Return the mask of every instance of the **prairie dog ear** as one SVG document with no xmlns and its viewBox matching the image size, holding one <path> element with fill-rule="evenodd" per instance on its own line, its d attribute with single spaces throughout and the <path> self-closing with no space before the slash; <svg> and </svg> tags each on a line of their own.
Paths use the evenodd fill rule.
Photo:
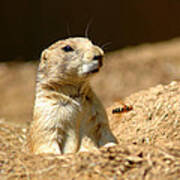
<svg viewBox="0 0 180 180">
<path fill-rule="evenodd" d="M 47 62 L 49 50 L 47 49 L 45 50 L 41 53 L 41 61 L 45 62 L 46 60 Z"/>
<path fill-rule="evenodd" d="M 47 64 L 48 60 L 47 62 L 49 54 L 49 50 L 45 49 L 47 50 L 44 50 L 41 54 L 40 62 L 39 66 L 39 70 L 47 70 Z"/>
</svg>

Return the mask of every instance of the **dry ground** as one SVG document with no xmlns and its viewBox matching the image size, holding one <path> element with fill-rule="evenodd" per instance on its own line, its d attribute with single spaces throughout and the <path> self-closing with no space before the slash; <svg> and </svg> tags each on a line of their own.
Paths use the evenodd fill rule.
<svg viewBox="0 0 180 180">
<path fill-rule="evenodd" d="M 84 153 L 72 154 L 56 157 L 52 155 L 43 155 L 35 156 L 26 152 L 25 146 L 27 131 L 27 126 L 31 120 L 31 116 L 36 65 L 35 63 L 5 64 L 0 64 L 0 119 L 0 179 L 61 179 L 65 180 L 74 179 L 122 179 L 173 180 L 180 179 L 180 83 L 171 80 L 178 80 L 180 76 L 180 39 L 167 42 L 150 45 L 145 45 L 134 48 L 129 48 L 107 55 L 106 64 L 103 70 L 98 76 L 93 79 L 92 83 L 96 91 L 102 100 L 105 106 L 112 104 L 107 110 L 110 121 L 111 128 L 118 139 L 119 145 L 108 148 L 101 148 L 99 153 Z M 133 106 L 133 110 L 124 114 L 112 114 L 112 110 L 122 105 L 118 102 L 113 101 L 124 98 L 124 102 Z M 172 82 L 168 85 L 156 85 L 161 83 L 166 84 Z M 148 90 L 138 91 L 145 88 Z M 153 85 L 154 87 L 147 89 Z"/>
</svg>

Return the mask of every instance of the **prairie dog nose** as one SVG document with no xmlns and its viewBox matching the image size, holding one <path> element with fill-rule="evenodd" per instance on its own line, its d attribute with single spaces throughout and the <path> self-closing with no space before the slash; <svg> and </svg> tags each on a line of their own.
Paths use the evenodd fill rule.
<svg viewBox="0 0 180 180">
<path fill-rule="evenodd" d="M 102 60 L 103 59 L 103 55 L 95 55 L 93 58 L 93 60 Z"/>
<path fill-rule="evenodd" d="M 98 60 L 99 62 L 99 64 L 100 68 L 103 64 L 103 55 L 95 55 L 93 58 L 93 60 Z"/>
</svg>

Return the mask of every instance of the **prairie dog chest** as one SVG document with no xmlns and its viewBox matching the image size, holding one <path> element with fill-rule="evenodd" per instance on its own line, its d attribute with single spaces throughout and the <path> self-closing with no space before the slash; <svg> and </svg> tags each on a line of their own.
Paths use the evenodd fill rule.
<svg viewBox="0 0 180 180">
<path fill-rule="evenodd" d="M 88 119 L 95 115 L 96 115 L 95 107 L 94 106 L 93 99 L 90 97 L 86 96 L 84 101 L 82 101 L 82 107 L 84 114 L 84 119 L 86 117 Z"/>
<path fill-rule="evenodd" d="M 79 96 L 79 97 L 74 98 L 70 98 L 67 103 L 67 101 L 63 102 L 62 99 L 62 98 L 57 100 L 56 103 L 55 103 L 58 108 L 56 116 L 56 119 L 61 123 L 63 117 L 63 121 L 69 122 L 72 123 L 78 123 L 85 122 L 92 118 L 92 117 L 96 115 L 96 109 L 94 105 L 93 100 L 92 98 L 83 96 Z M 62 118 L 62 114 L 64 115 Z M 60 107 L 59 105 L 60 103 Z"/>
<path fill-rule="evenodd" d="M 77 103 L 75 104 L 79 104 L 79 106 L 75 106 L 78 108 L 78 111 L 83 121 L 85 121 L 95 115 L 96 113 L 92 97 L 86 96 L 81 97 L 83 96 L 76 98 L 73 100 Z"/>
</svg>

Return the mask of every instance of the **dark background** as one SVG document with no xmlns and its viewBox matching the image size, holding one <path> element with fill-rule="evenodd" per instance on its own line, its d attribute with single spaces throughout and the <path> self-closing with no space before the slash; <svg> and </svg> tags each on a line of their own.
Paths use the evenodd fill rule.
<svg viewBox="0 0 180 180">
<path fill-rule="evenodd" d="M 89 33 L 88 32 L 89 38 L 99 45 L 109 42 L 112 42 L 111 46 L 108 46 L 108 51 L 115 50 L 121 48 L 146 42 L 153 42 L 165 40 L 175 37 L 180 36 L 180 0 L 110 0 L 112 1 L 106 0 L 76 0 L 72 1 L 64 0 L 20 0 L 16 1 L 0 0 L 0 61 L 21 59 L 22 60 L 26 60 L 37 59 L 40 55 L 41 50 L 45 48 L 54 41 L 71 36 L 84 36 L 86 27 L 90 24 Z"/>
</svg>

